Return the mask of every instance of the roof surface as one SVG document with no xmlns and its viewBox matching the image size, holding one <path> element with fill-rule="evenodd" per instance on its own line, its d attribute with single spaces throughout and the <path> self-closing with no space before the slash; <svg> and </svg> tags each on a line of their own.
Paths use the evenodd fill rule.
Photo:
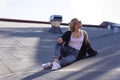
<svg viewBox="0 0 120 80">
<path fill-rule="evenodd" d="M 43 70 L 41 66 L 41 64 L 51 61 L 52 61 L 52 58 L 54 50 L 54 45 L 57 37 L 62 34 L 57 34 L 48 32 L 51 27 L 51 25 L 41 24 L 33 24 L 6 22 L 0 22 L 0 72 L 0 80 L 119 80 L 120 78 L 120 60 L 119 62 L 120 58 L 119 59 L 120 53 L 120 32 L 116 33 L 115 32 L 111 30 L 107 30 L 107 28 L 84 27 L 83 29 L 87 31 L 88 33 L 90 42 L 93 48 L 98 51 L 98 55 L 94 57 L 89 58 L 78 61 L 66 67 L 56 71 L 47 70 Z M 68 31 L 68 25 L 67 27 L 61 26 L 61 29 L 64 33 L 67 29 Z"/>
</svg>

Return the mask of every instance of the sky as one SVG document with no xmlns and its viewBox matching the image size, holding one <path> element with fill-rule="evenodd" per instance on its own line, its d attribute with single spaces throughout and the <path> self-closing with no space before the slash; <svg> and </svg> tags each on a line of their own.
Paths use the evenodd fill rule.
<svg viewBox="0 0 120 80">
<path fill-rule="evenodd" d="M 0 0 L 0 18 L 6 18 L 19 19 L 32 20 L 49 21 L 49 17 L 52 15 L 62 15 L 63 19 L 63 22 L 68 22 L 73 18 L 77 18 L 82 21 L 83 24 L 93 24 L 98 25 L 104 21 L 109 21 L 113 22 L 120 23 L 120 5 L 120 0 Z"/>
</svg>

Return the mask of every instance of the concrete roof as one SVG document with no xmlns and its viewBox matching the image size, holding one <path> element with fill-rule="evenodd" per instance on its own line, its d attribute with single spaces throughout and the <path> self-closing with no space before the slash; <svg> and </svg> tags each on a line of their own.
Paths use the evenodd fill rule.
<svg viewBox="0 0 120 80">
<path fill-rule="evenodd" d="M 120 78 L 120 60 L 119 62 L 120 58 L 119 59 L 120 53 L 120 32 L 116 33 L 115 32 L 111 30 L 107 30 L 107 28 L 96 28 L 88 27 L 82 28 L 88 32 L 89 37 L 92 47 L 98 51 L 98 55 L 94 57 L 89 58 L 78 61 L 66 67 L 56 71 L 47 70 L 43 70 L 41 66 L 41 64 L 51 61 L 52 61 L 52 58 L 54 50 L 54 46 L 56 39 L 60 34 L 56 34 L 48 32 L 50 28 L 50 25 L 38 24 L 29 24 L 22 23 L 4 22 L 0 22 L 0 80 L 119 80 Z M 64 32 L 69 29 L 67 25 L 67 27 L 61 26 L 62 31 Z"/>
</svg>

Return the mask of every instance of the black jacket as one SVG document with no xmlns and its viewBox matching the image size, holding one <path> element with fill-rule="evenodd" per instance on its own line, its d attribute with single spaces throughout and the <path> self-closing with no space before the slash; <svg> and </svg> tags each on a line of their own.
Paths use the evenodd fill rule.
<svg viewBox="0 0 120 80">
<path fill-rule="evenodd" d="M 85 58 L 87 53 L 91 56 L 93 56 L 97 54 L 97 52 L 92 49 L 88 41 L 86 45 L 85 42 L 85 40 L 84 40 L 81 48 L 79 52 L 79 54 L 77 58 L 77 60 L 79 60 Z M 64 46 L 68 46 L 70 39 L 71 35 L 71 31 L 67 31 L 61 36 L 63 40 Z"/>
</svg>

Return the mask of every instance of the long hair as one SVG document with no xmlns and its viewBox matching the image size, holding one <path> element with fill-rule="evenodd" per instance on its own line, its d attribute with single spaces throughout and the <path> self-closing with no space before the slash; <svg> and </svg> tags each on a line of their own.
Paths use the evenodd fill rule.
<svg viewBox="0 0 120 80">
<path fill-rule="evenodd" d="M 75 29 L 76 20 L 77 21 L 79 20 L 77 18 L 73 18 L 69 24 L 71 32 L 72 30 L 72 33 Z"/>
</svg>

